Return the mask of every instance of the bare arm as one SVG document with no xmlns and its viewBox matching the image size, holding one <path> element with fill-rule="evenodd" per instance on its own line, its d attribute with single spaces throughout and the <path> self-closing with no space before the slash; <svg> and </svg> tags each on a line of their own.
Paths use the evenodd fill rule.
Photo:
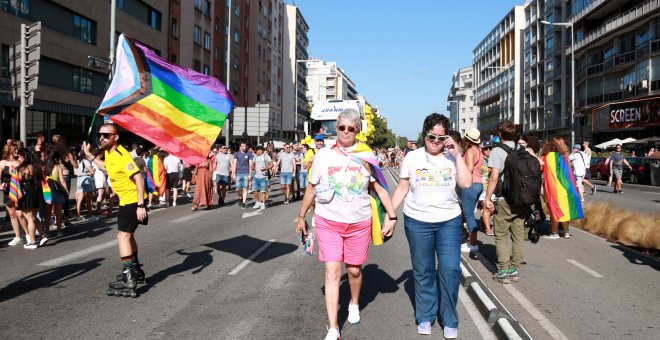
<svg viewBox="0 0 660 340">
<path fill-rule="evenodd" d="M 63 187 L 64 187 L 66 192 L 68 193 L 69 191 L 69 187 L 68 187 L 66 182 L 62 173 L 61 165 L 58 164 L 57 166 L 60 167 L 59 172 L 58 170 L 59 176 L 59 180 L 62 186 Z"/>
<path fill-rule="evenodd" d="M 91 144 L 87 143 L 88 142 L 83 142 L 83 150 L 88 159 L 92 160 L 93 163 L 97 165 L 97 169 L 98 168 L 104 172 L 106 172 L 105 165 L 104 167 L 104 162 L 92 153 L 91 148 Z"/>
<path fill-rule="evenodd" d="M 471 147 L 468 151 L 465 156 L 465 162 L 468 170 L 471 174 L 473 172 L 475 155 L 474 148 Z"/>
<path fill-rule="evenodd" d="M 398 209 L 408 193 L 410 184 L 409 178 L 401 178 L 392 196 L 392 201 L 393 207 L 395 210 L 399 210 Z"/>
<path fill-rule="evenodd" d="M 491 198 L 494 192 L 498 182 L 500 171 L 499 169 L 495 168 L 491 168 L 490 177 L 489 176 L 488 186 L 484 200 L 486 208 L 493 212 L 494 208 L 494 205 L 492 201 L 491 202 Z"/>
<path fill-rule="evenodd" d="M 391 198 L 387 190 L 386 190 L 377 182 L 373 182 L 373 186 L 374 190 L 380 199 L 386 211 L 386 215 L 384 221 L 381 231 L 382 236 L 386 237 L 390 237 L 393 235 L 397 220 L 396 219 L 396 211 L 393 206 Z M 391 216 L 395 219 L 390 219 Z"/>
<path fill-rule="evenodd" d="M 298 216 L 296 224 L 296 233 L 301 234 L 307 235 L 307 232 L 304 227 L 305 225 L 305 220 L 304 218 L 307 212 L 314 201 L 315 197 L 315 184 L 310 183 L 306 188 L 300 210 Z"/>
</svg>

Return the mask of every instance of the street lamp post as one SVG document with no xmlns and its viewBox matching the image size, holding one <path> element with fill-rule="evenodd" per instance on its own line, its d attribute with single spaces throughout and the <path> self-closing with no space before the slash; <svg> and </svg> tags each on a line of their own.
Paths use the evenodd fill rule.
<svg viewBox="0 0 660 340">
<path fill-rule="evenodd" d="M 227 4 L 228 8 L 227 15 L 228 13 L 228 24 L 227 41 L 226 68 L 226 87 L 228 92 L 230 91 L 230 87 L 231 53 L 231 42 L 232 38 L 231 31 L 232 5 L 232 1 L 228 0 Z M 229 148 L 230 128 L 230 121 L 231 111 L 227 113 L 224 125 L 224 128 L 226 132 L 225 139 L 225 144 L 227 148 Z"/>
<path fill-rule="evenodd" d="M 571 123 L 571 145 L 575 145 L 575 65 L 574 52 L 575 48 L 574 41 L 574 28 L 572 22 L 559 22 L 553 23 L 546 21 L 541 21 L 541 23 L 545 25 L 567 27 L 571 28 L 571 109 L 570 113 Z"/>
</svg>

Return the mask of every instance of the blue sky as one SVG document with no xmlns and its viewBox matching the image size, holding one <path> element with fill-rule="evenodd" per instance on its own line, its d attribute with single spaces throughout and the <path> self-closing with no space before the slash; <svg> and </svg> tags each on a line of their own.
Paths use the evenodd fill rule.
<svg viewBox="0 0 660 340">
<path fill-rule="evenodd" d="M 525 0 L 432 0 L 410 1 L 368 0 L 296 0 L 297 4 L 310 27 L 308 53 L 313 57 L 336 62 L 356 84 L 358 90 L 373 105 L 379 105 L 382 113 L 388 120 L 389 127 L 397 134 L 416 139 L 425 116 L 433 112 L 446 113 L 446 99 L 451 83 L 451 75 L 461 67 L 471 65 L 473 49 L 513 6 L 523 4 Z"/>
</svg>

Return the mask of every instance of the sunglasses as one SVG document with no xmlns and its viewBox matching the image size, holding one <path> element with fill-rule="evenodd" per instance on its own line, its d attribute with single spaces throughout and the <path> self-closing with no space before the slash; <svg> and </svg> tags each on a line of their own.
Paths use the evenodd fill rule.
<svg viewBox="0 0 660 340">
<path fill-rule="evenodd" d="M 426 138 L 430 140 L 430 141 L 443 142 L 450 136 L 446 135 L 437 135 L 429 133 L 429 134 L 426 135 Z"/>
<path fill-rule="evenodd" d="M 107 139 L 111 136 L 116 135 L 115 133 L 106 133 L 101 132 L 97 133 L 97 135 L 98 138 L 104 137 L 103 138 Z"/>
<path fill-rule="evenodd" d="M 337 129 L 342 132 L 345 132 L 343 131 L 347 130 L 351 133 L 354 133 L 358 130 L 356 128 L 351 126 L 347 126 L 341 125 L 342 126 L 338 126 Z"/>
</svg>

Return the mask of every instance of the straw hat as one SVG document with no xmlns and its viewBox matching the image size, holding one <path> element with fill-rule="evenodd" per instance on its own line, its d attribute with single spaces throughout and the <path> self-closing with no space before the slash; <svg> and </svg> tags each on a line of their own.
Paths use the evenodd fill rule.
<svg viewBox="0 0 660 340">
<path fill-rule="evenodd" d="M 478 144 L 481 142 L 480 137 L 480 132 L 478 129 L 474 128 L 469 128 L 471 129 L 468 129 L 465 135 L 465 138 L 471 142 L 477 144 Z"/>
</svg>

